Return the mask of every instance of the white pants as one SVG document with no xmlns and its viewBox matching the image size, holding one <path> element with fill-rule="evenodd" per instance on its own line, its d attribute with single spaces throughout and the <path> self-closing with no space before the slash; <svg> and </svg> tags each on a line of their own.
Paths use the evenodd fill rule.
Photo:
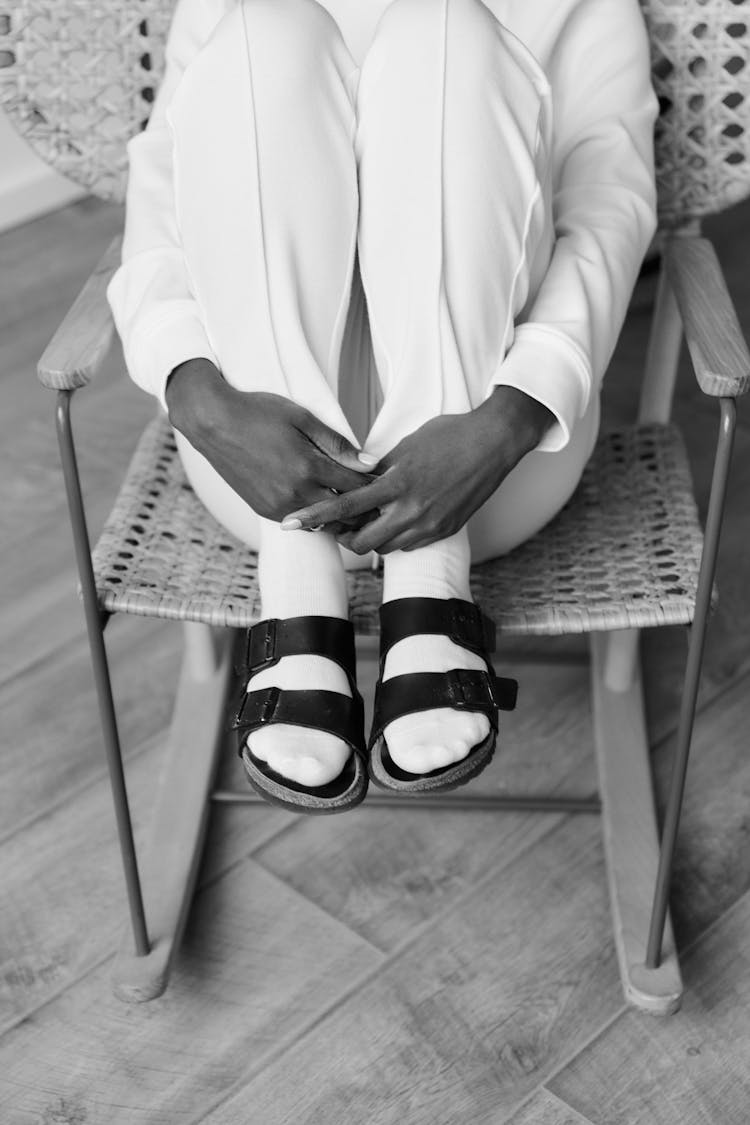
<svg viewBox="0 0 750 1125">
<path fill-rule="evenodd" d="M 244 0 L 226 14 L 185 73 L 168 111 L 174 138 L 176 218 L 195 295 L 224 376 L 234 387 L 285 394 L 374 455 L 382 455 L 432 416 L 468 411 L 485 400 L 493 373 L 512 340 L 513 324 L 546 271 L 553 241 L 547 161 L 549 120 L 535 80 L 535 61 L 480 0 L 391 0 L 378 21 L 361 66 L 357 65 L 332 14 L 316 0 Z M 529 453 L 468 523 L 474 562 L 505 553 L 542 528 L 571 496 L 594 446 L 600 418 L 597 394 L 563 451 Z M 258 546 L 257 516 L 179 434 L 178 447 L 194 490 L 221 523 L 253 548 Z M 369 560 L 344 550 L 346 566 L 368 565 Z"/>
</svg>

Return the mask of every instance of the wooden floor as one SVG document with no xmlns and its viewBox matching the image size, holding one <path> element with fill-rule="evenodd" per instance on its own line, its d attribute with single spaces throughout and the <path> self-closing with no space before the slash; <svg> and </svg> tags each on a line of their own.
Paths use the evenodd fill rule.
<svg viewBox="0 0 750 1125">
<path fill-rule="evenodd" d="M 612 939 L 599 820 L 591 815 L 358 810 L 345 816 L 307 819 L 269 808 L 216 808 L 201 879 L 173 982 L 163 999 L 130 1007 L 110 994 L 111 957 L 124 931 L 123 889 L 53 432 L 53 397 L 35 383 L 34 363 L 81 282 L 122 219 L 115 207 L 86 201 L 0 236 L 0 510 L 3 564 L 0 574 L 1 874 L 0 1121 L 5 1125 L 188 1125 L 339 1125 L 481 1125 L 746 1125 L 750 1118 L 750 693 L 750 422 L 742 411 L 719 575 L 721 602 L 711 630 L 675 874 L 673 914 L 686 988 L 683 1010 L 668 1020 L 636 1014 L 623 1006 Z M 524 704 L 505 721 L 504 751 L 476 786 L 591 794 L 595 783 L 586 671 L 573 663 L 519 670 Z M 180 645 L 180 627 L 118 616 L 107 631 L 139 842 L 147 825 Z M 93 530 L 100 526 L 151 402 L 130 384 L 113 354 L 105 377 L 75 403 Z M 685 638 L 672 628 L 644 638 L 653 762 L 660 803 L 668 775 Z M 654 282 L 641 282 L 606 388 L 609 417 L 630 414 Z M 705 502 L 717 411 L 684 376 L 676 412 L 687 434 L 701 503 Z M 710 226 L 750 333 L 750 285 L 746 268 L 750 208 L 745 205 Z"/>
</svg>

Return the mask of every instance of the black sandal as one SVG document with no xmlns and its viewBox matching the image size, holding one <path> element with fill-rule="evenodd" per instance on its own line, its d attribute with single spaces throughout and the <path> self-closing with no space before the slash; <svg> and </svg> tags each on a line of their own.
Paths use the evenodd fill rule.
<svg viewBox="0 0 750 1125">
<path fill-rule="evenodd" d="M 404 792 L 433 792 L 454 789 L 478 775 L 491 761 L 496 747 L 499 709 L 510 711 L 515 709 L 518 685 L 515 680 L 497 677 L 487 653 L 495 651 L 495 624 L 472 603 L 459 599 L 403 598 L 384 603 L 380 608 L 380 664 L 375 696 L 373 723 L 368 746 L 370 779 L 382 788 Z M 455 764 L 421 774 L 404 771 L 391 759 L 383 734 L 384 728 L 396 718 L 412 713 L 446 707 L 484 713 L 490 719 L 491 729 L 486 739 L 472 748 L 467 756 Z M 427 672 L 398 675 L 382 681 L 386 655 L 397 642 L 407 637 L 422 634 L 443 634 L 461 646 L 482 656 L 488 670 L 453 669 L 447 672 Z"/>
<path fill-rule="evenodd" d="M 368 785 L 364 736 L 364 710 L 362 697 L 356 686 L 356 658 L 353 627 L 351 621 L 325 616 L 303 616 L 287 619 L 266 619 L 248 630 L 244 664 L 238 670 L 242 676 L 242 686 L 231 728 L 238 731 L 238 754 L 243 760 L 250 785 L 269 802 L 301 813 L 320 814 L 340 812 L 357 805 L 364 799 Z M 280 774 L 254 755 L 246 743 L 248 734 L 272 723 L 281 723 L 326 731 L 346 742 L 353 750 L 341 773 L 328 784 L 306 787 Z M 346 674 L 352 697 L 326 690 L 292 690 L 269 687 L 255 692 L 246 689 L 256 673 L 277 663 L 282 657 L 303 654 L 321 655 L 337 663 Z"/>
</svg>

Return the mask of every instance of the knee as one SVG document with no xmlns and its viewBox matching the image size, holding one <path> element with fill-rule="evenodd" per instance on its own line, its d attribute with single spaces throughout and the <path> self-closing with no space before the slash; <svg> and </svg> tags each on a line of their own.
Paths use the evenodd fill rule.
<svg viewBox="0 0 750 1125">
<path fill-rule="evenodd" d="M 340 30 L 333 16 L 318 0 L 241 0 L 240 9 L 249 48 L 255 56 L 259 51 L 268 61 L 273 60 L 273 70 L 279 82 L 286 86 L 309 82 L 312 72 L 319 70 L 322 57 L 330 56 L 338 63 L 343 73 L 351 70 L 348 52 Z"/>
<path fill-rule="evenodd" d="M 504 35 L 504 28 L 483 0 L 392 0 L 379 21 L 363 67 L 362 93 L 377 75 L 386 76 L 388 82 L 398 81 L 400 75 L 408 89 L 414 81 L 415 72 L 421 67 L 442 66 L 447 55 L 457 62 L 462 73 L 474 72 L 477 78 L 495 65 L 498 42 Z"/>
<path fill-rule="evenodd" d="M 484 0 L 392 0 L 379 22 L 376 33 L 377 38 L 389 38 L 394 37 L 415 47 L 424 46 L 427 39 L 434 31 L 457 33 L 484 34 L 500 25 Z"/>
<path fill-rule="evenodd" d="M 240 4 L 245 22 L 249 30 L 258 35 L 289 40 L 312 41 L 315 46 L 323 45 L 327 35 L 338 29 L 336 22 L 326 8 L 316 0 L 241 0 Z"/>
</svg>

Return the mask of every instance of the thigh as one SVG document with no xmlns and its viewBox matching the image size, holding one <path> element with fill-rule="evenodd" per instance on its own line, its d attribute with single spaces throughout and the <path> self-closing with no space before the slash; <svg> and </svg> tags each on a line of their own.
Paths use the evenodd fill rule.
<svg viewBox="0 0 750 1125">
<path fill-rule="evenodd" d="M 174 216 L 190 285 L 224 378 L 238 389 L 269 391 L 289 396 L 350 437 L 335 397 L 338 362 L 356 246 L 358 207 L 357 169 L 352 144 L 356 116 L 347 84 L 355 66 L 335 21 L 316 0 L 244 0 L 228 11 L 185 71 L 166 112 L 173 136 Z"/>
<path fill-rule="evenodd" d="M 558 452 L 533 452 L 524 457 L 499 488 L 471 518 L 468 525 L 473 564 L 506 554 L 541 530 L 561 509 L 570 498 L 578 485 L 584 468 L 591 455 L 598 435 L 600 416 L 600 402 L 598 394 L 593 394 L 587 411 L 574 427 L 568 445 Z"/>
</svg>

